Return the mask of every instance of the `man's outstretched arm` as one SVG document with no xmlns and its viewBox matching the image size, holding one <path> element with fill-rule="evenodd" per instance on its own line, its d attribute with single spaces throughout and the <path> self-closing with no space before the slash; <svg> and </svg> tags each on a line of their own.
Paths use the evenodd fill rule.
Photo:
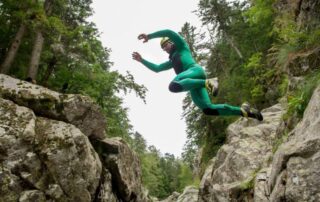
<svg viewBox="0 0 320 202">
<path fill-rule="evenodd" d="M 171 67 L 172 69 L 172 63 L 169 61 L 163 63 L 159 65 L 155 64 L 144 59 L 142 57 L 138 52 L 133 52 L 132 57 L 135 60 L 142 63 L 145 66 L 149 69 L 155 72 L 158 72 L 170 69 Z"/>
<path fill-rule="evenodd" d="M 151 39 L 163 37 L 167 37 L 175 44 L 178 49 L 182 47 L 187 46 L 188 48 L 188 46 L 184 39 L 177 33 L 169 29 L 164 29 L 166 30 L 162 30 L 149 34 L 140 34 L 138 37 L 139 40 L 143 40 L 144 43 L 148 42 L 149 39 Z"/>
</svg>

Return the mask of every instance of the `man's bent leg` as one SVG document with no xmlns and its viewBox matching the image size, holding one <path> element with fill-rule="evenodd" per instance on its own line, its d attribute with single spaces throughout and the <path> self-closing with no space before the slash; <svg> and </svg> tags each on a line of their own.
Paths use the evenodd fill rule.
<svg viewBox="0 0 320 202">
<path fill-rule="evenodd" d="M 225 116 L 238 115 L 242 115 L 242 113 L 240 107 L 233 106 L 226 104 L 213 104 L 211 101 L 207 91 L 205 88 L 202 88 L 198 89 L 194 89 L 190 91 L 192 99 L 197 106 L 207 115 L 220 115 Z"/>
<path fill-rule="evenodd" d="M 204 70 L 199 66 L 195 66 L 177 75 L 174 79 L 169 85 L 169 90 L 172 92 L 179 92 L 192 90 L 192 89 L 205 87 L 205 82 L 206 76 Z"/>
</svg>

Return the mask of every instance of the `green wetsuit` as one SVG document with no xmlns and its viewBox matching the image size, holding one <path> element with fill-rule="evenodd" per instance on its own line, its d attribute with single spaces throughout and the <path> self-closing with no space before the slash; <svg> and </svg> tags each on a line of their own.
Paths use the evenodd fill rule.
<svg viewBox="0 0 320 202">
<path fill-rule="evenodd" d="M 196 63 L 192 56 L 191 52 L 187 44 L 181 36 L 173 31 L 169 30 L 162 30 L 148 35 L 148 39 L 158 38 L 163 37 L 168 37 L 174 45 L 174 47 L 170 53 L 169 58 L 170 60 L 158 65 L 150 62 L 144 59 L 141 61 L 146 67 L 155 72 L 158 72 L 174 68 L 175 72 L 177 75 L 169 85 L 169 90 L 172 92 L 177 92 L 190 91 L 193 102 L 207 115 L 242 115 L 241 109 L 237 107 L 226 104 L 213 104 L 211 101 L 206 88 L 205 87 L 206 78 L 206 74 L 202 67 Z"/>
</svg>

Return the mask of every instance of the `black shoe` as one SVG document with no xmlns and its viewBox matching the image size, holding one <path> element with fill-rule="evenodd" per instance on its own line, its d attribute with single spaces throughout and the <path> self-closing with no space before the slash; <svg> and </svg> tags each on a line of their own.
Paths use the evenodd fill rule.
<svg viewBox="0 0 320 202">
<path fill-rule="evenodd" d="M 218 94 L 218 79 L 216 76 L 215 78 L 207 79 L 206 82 L 206 88 L 208 92 L 214 96 L 217 96 Z"/>
<path fill-rule="evenodd" d="M 263 117 L 260 111 L 256 109 L 250 107 L 249 103 L 246 102 L 241 105 L 242 116 L 244 117 L 248 117 L 256 119 L 260 121 L 264 120 L 263 119 Z"/>
</svg>

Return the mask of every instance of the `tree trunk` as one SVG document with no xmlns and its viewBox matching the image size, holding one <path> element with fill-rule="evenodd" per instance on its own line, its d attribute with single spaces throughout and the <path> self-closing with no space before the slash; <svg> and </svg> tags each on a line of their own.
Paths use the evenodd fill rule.
<svg viewBox="0 0 320 202">
<path fill-rule="evenodd" d="M 236 52 L 240 58 L 241 59 L 243 59 L 243 55 L 242 54 L 235 44 L 232 38 L 228 36 L 229 35 L 225 33 L 225 35 L 228 41 L 231 46 Z"/>
<path fill-rule="evenodd" d="M 44 41 L 44 38 L 41 31 L 37 31 L 36 36 L 36 37 L 34 45 L 32 52 L 29 68 L 28 73 L 28 78 L 33 79 L 31 80 L 36 80 L 36 78 L 38 70 L 39 63 Z"/>
<path fill-rule="evenodd" d="M 25 25 L 22 23 L 19 28 L 18 32 L 17 32 L 15 37 L 13 43 L 12 43 L 10 48 L 6 55 L 4 62 L 1 64 L 0 68 L 0 72 L 6 74 L 8 73 L 10 69 L 15 57 L 21 43 L 21 41 L 25 33 L 26 29 L 26 25 Z"/>
<path fill-rule="evenodd" d="M 48 82 L 48 81 L 54 70 L 57 63 L 57 59 L 54 55 L 50 60 L 48 64 L 48 66 L 44 76 L 43 77 L 41 82 L 43 86 L 47 86 Z"/>
<path fill-rule="evenodd" d="M 37 75 L 39 66 L 42 49 L 43 49 L 44 39 L 41 29 L 38 29 L 36 33 L 36 37 L 34 45 L 32 52 L 29 68 L 28 73 L 28 78 L 34 80 L 36 80 Z M 46 0 L 44 3 L 44 9 L 46 13 L 47 17 L 48 16 L 51 14 L 52 2 L 51 0 Z"/>
</svg>

